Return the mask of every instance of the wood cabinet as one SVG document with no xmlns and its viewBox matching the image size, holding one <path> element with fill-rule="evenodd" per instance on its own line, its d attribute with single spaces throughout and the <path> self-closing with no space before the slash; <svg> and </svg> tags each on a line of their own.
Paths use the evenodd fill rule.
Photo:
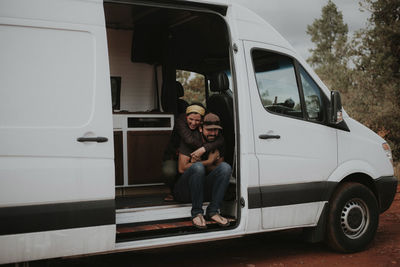
<svg viewBox="0 0 400 267">
<path fill-rule="evenodd" d="M 114 132 L 115 179 L 115 184 L 117 187 L 130 186 L 135 186 L 147 184 L 160 184 L 165 183 L 161 171 L 164 152 L 168 144 L 173 127 L 174 122 L 174 118 L 172 114 L 140 114 L 136 113 L 132 114 L 113 114 Z"/>
<path fill-rule="evenodd" d="M 127 131 L 128 147 L 128 185 L 141 184 L 164 183 L 164 180 L 162 176 L 161 169 L 164 152 L 169 142 L 171 131 Z"/>
</svg>

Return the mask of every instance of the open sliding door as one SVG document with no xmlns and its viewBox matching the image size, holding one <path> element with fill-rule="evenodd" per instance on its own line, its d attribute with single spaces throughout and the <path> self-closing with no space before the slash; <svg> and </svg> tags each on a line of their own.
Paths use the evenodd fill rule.
<svg viewBox="0 0 400 267">
<path fill-rule="evenodd" d="M 5 0 L 0 3 L 0 138 L 0 263 L 16 262 L 112 250 L 115 245 L 114 172 L 110 85 L 103 6 L 102 1 L 22 1 Z"/>
</svg>

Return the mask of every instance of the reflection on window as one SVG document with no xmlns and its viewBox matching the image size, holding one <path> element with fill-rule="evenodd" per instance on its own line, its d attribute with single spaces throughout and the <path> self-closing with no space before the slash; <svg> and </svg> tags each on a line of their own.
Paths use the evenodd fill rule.
<svg viewBox="0 0 400 267">
<path fill-rule="evenodd" d="M 319 87 L 315 83 L 302 67 L 300 67 L 300 73 L 303 90 L 307 115 L 310 120 L 319 121 L 323 121 L 324 117 L 322 105 L 322 101 Z"/>
<path fill-rule="evenodd" d="M 295 117 L 303 117 L 299 93 L 296 81 L 295 71 L 292 59 L 281 55 L 259 50 L 253 50 L 252 55 L 254 65 L 257 84 L 263 106 L 268 110 L 277 113 L 279 113 Z"/>
<path fill-rule="evenodd" d="M 226 74 L 228 78 L 229 82 L 229 91 L 231 91 L 231 94 L 233 89 L 232 83 L 233 85 L 231 71 L 229 70 L 227 70 L 223 72 L 227 73 Z"/>
</svg>

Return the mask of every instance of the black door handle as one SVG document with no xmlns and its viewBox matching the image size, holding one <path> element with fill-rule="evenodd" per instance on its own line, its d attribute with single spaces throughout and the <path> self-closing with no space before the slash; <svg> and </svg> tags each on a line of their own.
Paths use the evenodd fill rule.
<svg viewBox="0 0 400 267">
<path fill-rule="evenodd" d="M 259 135 L 259 138 L 262 139 L 280 139 L 280 135 L 272 135 L 266 134 L 263 134 Z"/>
<path fill-rule="evenodd" d="M 96 142 L 100 143 L 107 142 L 108 140 L 108 138 L 104 137 L 81 137 L 77 138 L 77 141 L 80 142 Z"/>
</svg>

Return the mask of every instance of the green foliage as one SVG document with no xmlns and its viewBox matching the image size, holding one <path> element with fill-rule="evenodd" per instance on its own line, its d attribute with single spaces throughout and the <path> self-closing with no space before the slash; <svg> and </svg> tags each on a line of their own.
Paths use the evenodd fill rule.
<svg viewBox="0 0 400 267">
<path fill-rule="evenodd" d="M 193 72 L 185 71 L 181 70 L 177 70 L 176 73 L 176 80 L 180 82 L 182 85 L 184 89 L 184 96 L 181 98 L 190 103 L 198 102 L 204 104 L 205 106 L 205 80 L 204 76 Z"/>
<path fill-rule="evenodd" d="M 341 91 L 343 102 L 347 112 L 357 120 L 368 126 L 388 141 L 392 148 L 395 160 L 400 158 L 400 77 L 399 73 L 400 63 L 400 0 L 363 0 L 360 4 L 363 8 L 368 10 L 371 14 L 367 28 L 357 32 L 351 41 L 351 46 L 347 41 L 347 25 L 343 24 L 342 13 L 337 11 L 336 6 L 330 1 L 322 10 L 322 18 L 314 22 L 307 30 L 316 46 L 316 49 L 309 50 L 312 54 L 308 61 L 324 81 L 331 89 Z M 354 68 L 348 67 L 351 58 Z"/>
<path fill-rule="evenodd" d="M 314 21 L 312 25 L 308 25 L 307 32 L 311 37 L 312 42 L 315 44 L 315 48 L 309 50 L 311 53 L 311 57 L 306 60 L 314 68 L 316 72 L 326 84 L 330 88 L 333 90 L 338 90 L 342 92 L 346 92 L 351 83 L 348 65 L 350 54 L 347 33 L 348 35 L 348 26 L 343 21 L 343 16 L 341 12 L 337 10 L 336 5 L 330 0 L 327 5 L 323 7 L 321 18 Z M 336 78 L 340 76 L 340 80 Z"/>
<path fill-rule="evenodd" d="M 368 27 L 357 32 L 353 41 L 353 47 L 354 63 L 356 67 L 354 78 L 355 84 L 354 91 L 352 95 L 354 104 L 362 99 L 361 105 L 357 108 L 365 112 L 363 116 L 355 107 L 355 118 L 359 120 L 381 134 L 381 136 L 390 142 L 395 159 L 400 159 L 400 77 L 399 73 L 400 63 L 400 0 L 379 0 L 375 1 L 365 0 L 360 5 L 371 12 Z"/>
<path fill-rule="evenodd" d="M 307 32 L 311 37 L 311 39 L 316 45 L 316 49 L 309 49 L 312 54 L 308 61 L 313 67 L 323 67 L 327 65 L 327 63 L 338 65 L 343 64 L 347 64 L 346 56 L 348 53 L 347 41 L 348 25 L 343 23 L 343 17 L 342 13 L 338 11 L 336 6 L 333 2 L 329 1 L 327 5 L 323 7 L 321 19 L 316 19 L 312 25 L 308 25 Z"/>
</svg>

